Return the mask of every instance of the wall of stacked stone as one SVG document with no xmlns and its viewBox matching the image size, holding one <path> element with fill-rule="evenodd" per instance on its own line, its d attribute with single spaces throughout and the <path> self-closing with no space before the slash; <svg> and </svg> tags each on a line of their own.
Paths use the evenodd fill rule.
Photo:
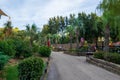
<svg viewBox="0 0 120 80">
<path fill-rule="evenodd" d="M 67 50 L 71 49 L 70 48 L 70 44 L 54 44 L 52 45 L 54 48 L 58 48 L 62 47 L 62 49 Z M 76 43 L 73 43 L 72 46 L 73 49 L 77 48 L 76 47 Z"/>
<path fill-rule="evenodd" d="M 103 68 L 107 70 L 117 74 L 120 75 L 120 65 L 116 64 L 106 61 L 99 59 L 93 58 L 92 56 L 88 56 L 86 59 L 86 61 L 93 64 Z"/>
</svg>

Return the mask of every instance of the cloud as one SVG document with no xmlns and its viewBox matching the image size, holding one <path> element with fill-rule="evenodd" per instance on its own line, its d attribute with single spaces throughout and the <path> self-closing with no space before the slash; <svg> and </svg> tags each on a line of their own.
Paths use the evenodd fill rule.
<svg viewBox="0 0 120 80">
<path fill-rule="evenodd" d="M 93 12 L 94 12 L 96 7 L 98 4 L 100 0 L 91 0 L 93 1 L 89 0 L 0 0 L 0 8 L 6 12 L 11 18 L 12 20 L 13 26 L 16 26 L 20 28 L 20 29 L 24 29 L 25 28 L 24 25 L 29 24 L 31 24 L 36 23 L 38 27 L 42 27 L 43 24 L 47 23 L 47 20 L 51 17 L 59 15 L 65 16 L 69 16 L 70 13 L 74 13 L 77 14 L 79 12 L 83 12 L 83 11 L 88 13 Z M 0 21 L 0 26 L 8 20 L 4 17 L 2 17 L 2 19 Z"/>
</svg>

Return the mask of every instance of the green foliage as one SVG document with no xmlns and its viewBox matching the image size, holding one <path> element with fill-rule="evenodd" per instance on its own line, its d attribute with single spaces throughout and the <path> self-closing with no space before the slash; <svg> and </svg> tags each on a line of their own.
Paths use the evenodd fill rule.
<svg viewBox="0 0 120 80">
<path fill-rule="evenodd" d="M 100 52 L 96 52 L 95 54 L 94 52 L 94 57 L 97 58 L 107 60 L 107 61 L 115 63 L 120 64 L 120 54 L 118 53 L 110 53 Z"/>
<path fill-rule="evenodd" d="M 65 33 L 68 33 L 70 38 L 69 41 L 73 42 L 77 41 L 75 40 L 77 39 L 73 39 L 77 36 L 78 38 L 83 37 L 89 42 L 93 42 L 93 40 L 98 38 L 99 36 L 103 36 L 103 22 L 101 18 L 101 17 L 98 16 L 94 13 L 87 14 L 83 12 L 82 13 L 78 13 L 78 17 L 77 18 L 75 14 L 70 14 L 69 18 L 67 17 L 60 16 L 54 17 L 49 19 L 48 24 L 44 25 L 42 31 L 42 35 L 46 35 L 50 33 L 51 34 L 62 34 L 62 36 L 66 36 Z M 64 41 L 64 39 L 62 39 L 61 43 L 67 43 L 68 41 Z M 75 34 L 76 31 L 76 36 Z M 60 41 L 59 42 L 60 44 Z"/>
<path fill-rule="evenodd" d="M 80 47 L 78 51 L 81 52 L 87 52 L 88 51 L 88 47 L 86 46 L 82 46 L 84 47 Z"/>
<path fill-rule="evenodd" d="M 15 54 L 15 47 L 13 43 L 13 40 L 6 40 L 4 41 L 0 41 L 0 51 L 4 53 L 5 55 L 12 56 L 12 58 Z"/>
<path fill-rule="evenodd" d="M 120 64 L 120 54 L 116 53 L 108 53 L 107 56 L 107 60 L 114 63 Z"/>
<path fill-rule="evenodd" d="M 32 51 L 33 49 L 33 52 L 39 52 L 39 46 L 34 44 L 33 47 Z"/>
<path fill-rule="evenodd" d="M 19 79 L 22 80 L 39 80 L 41 76 L 43 73 L 44 67 L 44 63 L 42 59 L 37 57 L 32 57 L 28 58 L 24 60 L 20 63 L 19 63 L 18 67 L 19 75 Z"/>
<path fill-rule="evenodd" d="M 18 71 L 17 67 L 19 66 L 16 65 L 12 66 L 14 65 L 10 66 L 7 66 L 4 71 L 5 72 L 5 76 L 6 80 L 19 80 L 18 77 Z M 12 74 L 11 75 L 11 73 L 12 73 Z"/>
<path fill-rule="evenodd" d="M 0 70 L 2 70 L 7 62 L 8 62 L 9 58 L 7 55 L 4 55 L 0 54 Z"/>
<path fill-rule="evenodd" d="M 104 59 L 104 54 L 106 53 L 102 52 L 95 52 L 94 55 L 94 57 L 100 59 Z"/>
<path fill-rule="evenodd" d="M 105 25 L 108 24 L 109 24 L 111 28 L 114 28 L 112 27 L 117 28 L 119 29 L 114 30 L 115 34 L 117 33 L 116 37 L 115 38 L 117 37 L 118 38 L 120 39 L 120 32 L 117 32 L 117 30 L 120 30 L 120 26 L 119 28 L 120 23 L 120 14 L 119 16 L 120 12 L 120 6 L 119 8 L 120 4 L 120 0 L 102 0 L 100 4 L 98 5 L 98 9 L 102 11 L 103 12 L 103 16 Z M 111 33 L 113 34 L 112 31 Z"/>
<path fill-rule="evenodd" d="M 39 54 L 44 57 L 49 57 L 51 54 L 51 49 L 49 47 L 45 46 L 41 46 L 39 49 Z"/>
<path fill-rule="evenodd" d="M 14 41 L 15 47 L 16 52 L 15 57 L 20 58 L 20 57 L 24 57 L 24 58 L 32 56 L 32 50 L 29 46 L 29 43 L 27 41 L 19 40 L 20 39 Z"/>
</svg>

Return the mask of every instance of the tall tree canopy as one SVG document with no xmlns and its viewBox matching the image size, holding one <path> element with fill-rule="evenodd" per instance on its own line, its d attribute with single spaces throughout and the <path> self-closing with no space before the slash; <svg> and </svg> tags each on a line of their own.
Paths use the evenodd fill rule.
<svg viewBox="0 0 120 80">
<path fill-rule="evenodd" d="M 109 50 L 109 42 L 110 32 L 111 27 L 112 28 L 116 29 L 114 28 L 118 28 L 119 32 L 120 31 L 120 27 L 119 28 L 120 24 L 120 6 L 119 8 L 120 4 L 120 0 L 101 0 L 103 1 L 99 4 L 98 9 L 99 9 L 103 12 L 103 16 L 105 24 L 105 48 L 104 49 L 107 53 Z M 118 37 L 120 41 L 120 32 L 118 34 L 117 38 Z"/>
</svg>

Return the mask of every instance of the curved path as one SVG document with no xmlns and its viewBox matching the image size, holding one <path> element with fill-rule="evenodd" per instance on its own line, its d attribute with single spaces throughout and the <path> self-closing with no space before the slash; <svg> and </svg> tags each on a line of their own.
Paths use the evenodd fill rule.
<svg viewBox="0 0 120 80">
<path fill-rule="evenodd" d="M 50 63 L 50 67 L 49 72 L 47 78 L 47 80 L 120 80 L 120 76 L 119 76 L 115 74 L 105 70 L 101 68 L 88 63 L 85 60 L 87 59 L 84 57 L 72 56 L 64 54 L 61 52 L 52 52 L 51 60 Z"/>
</svg>

